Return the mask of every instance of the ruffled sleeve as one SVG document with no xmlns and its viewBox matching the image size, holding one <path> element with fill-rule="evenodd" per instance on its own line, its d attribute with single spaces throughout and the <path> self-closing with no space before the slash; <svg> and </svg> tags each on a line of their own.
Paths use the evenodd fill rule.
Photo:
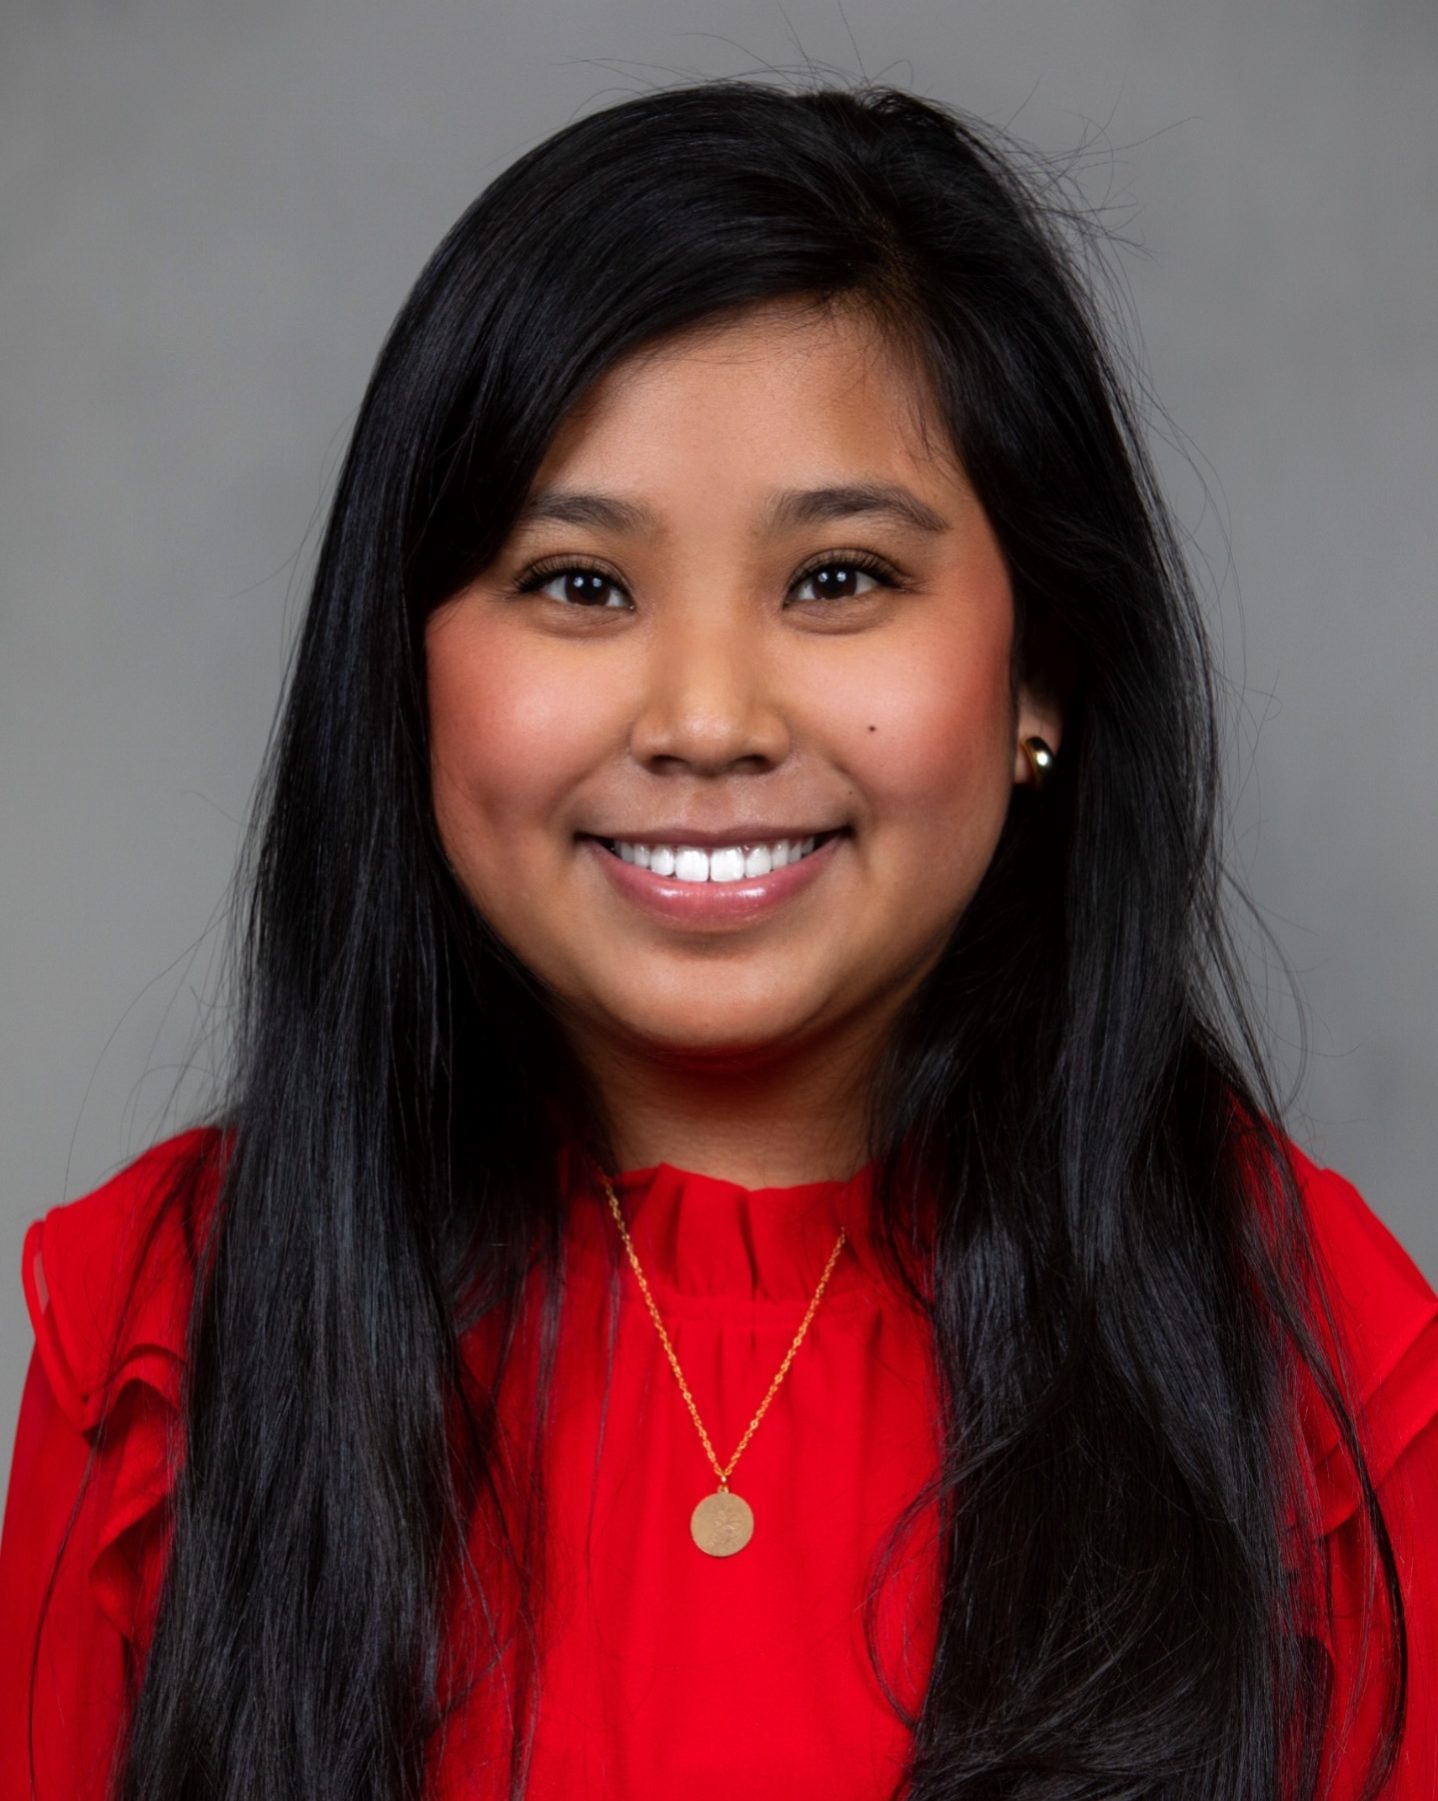
<svg viewBox="0 0 1438 1801">
<path fill-rule="evenodd" d="M 1438 1413 L 1438 1296 L 1402 1245 L 1348 1180 L 1296 1153 L 1296 1162 L 1321 1268 L 1351 1368 L 1366 1431 L 1364 1447 L 1374 1482 L 1383 1479 L 1409 1444 Z M 1361 1497 L 1355 1474 L 1342 1446 L 1337 1422 L 1315 1387 L 1305 1388 L 1305 1430 L 1317 1477 L 1324 1533 L 1334 1531 L 1359 1508 Z"/>
<path fill-rule="evenodd" d="M 1385 1801 L 1432 1801 L 1438 1786 L 1438 1544 L 1431 1529 L 1438 1518 L 1438 1295 L 1404 1248 L 1349 1181 L 1296 1153 L 1295 1161 L 1325 1284 L 1351 1371 L 1360 1440 L 1397 1560 L 1408 1641 L 1408 1723 L 1393 1786 L 1385 1790 Z M 1335 1772 L 1334 1801 L 1356 1795 L 1380 1724 L 1384 1671 L 1379 1664 L 1388 1612 L 1381 1588 L 1364 1620 L 1365 1571 L 1375 1554 L 1358 1482 L 1331 1411 L 1305 1371 L 1304 1430 L 1315 1478 L 1319 1527 L 1333 1594 L 1333 1620 L 1319 1632 L 1332 1662 L 1334 1714 L 1325 1767 Z M 1340 1726 L 1351 1704 L 1355 1716 L 1345 1744 Z M 1318 1334 L 1327 1350 L 1333 1342 L 1322 1325 Z"/>
<path fill-rule="evenodd" d="M 0 1791 L 29 1794 L 28 1740 L 34 1731 L 34 1772 L 40 1791 L 68 1797 L 102 1793 L 103 1766 L 123 1698 L 122 1677 L 148 1642 L 168 1548 L 168 1499 L 175 1472 L 184 1337 L 193 1282 L 191 1236 L 215 1193 L 220 1133 L 199 1127 L 154 1147 L 92 1192 L 32 1222 L 22 1244 L 22 1286 L 36 1337 L 18 1421 L 0 1553 L 0 1666 Z M 185 1166 L 197 1174 L 191 1211 L 162 1204 Z"/>
</svg>

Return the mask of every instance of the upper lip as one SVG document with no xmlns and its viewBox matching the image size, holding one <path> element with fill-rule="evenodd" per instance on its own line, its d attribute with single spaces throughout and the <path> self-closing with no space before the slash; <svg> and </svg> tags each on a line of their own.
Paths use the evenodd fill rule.
<svg viewBox="0 0 1438 1801">
<path fill-rule="evenodd" d="M 844 829 L 836 826 L 751 824 L 721 831 L 702 831 L 689 826 L 669 826 L 639 830 L 580 834 L 631 844 L 705 848 L 758 844 L 820 836 Z"/>
</svg>

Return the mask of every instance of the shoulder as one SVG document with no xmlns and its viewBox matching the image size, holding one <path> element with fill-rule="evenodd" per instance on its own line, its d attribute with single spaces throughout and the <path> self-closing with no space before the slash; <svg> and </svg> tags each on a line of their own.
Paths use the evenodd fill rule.
<svg viewBox="0 0 1438 1801">
<path fill-rule="evenodd" d="M 199 1126 L 154 1145 L 88 1193 L 53 1208 L 29 1225 L 22 1248 L 22 1281 L 39 1353 L 57 1403 L 80 1431 L 92 1432 L 122 1385 L 133 1378 L 147 1382 L 173 1397 L 192 1290 L 197 1246 L 217 1189 L 228 1139 L 219 1127 Z"/>
<path fill-rule="evenodd" d="M 1373 1327 L 1391 1327 L 1396 1335 L 1438 1313 L 1438 1294 L 1400 1241 L 1350 1180 L 1332 1168 L 1319 1165 L 1296 1145 L 1289 1148 L 1317 1248 L 1348 1312 L 1368 1320 Z"/>
<path fill-rule="evenodd" d="M 152 1147 L 91 1191 L 54 1208 L 28 1226 L 22 1252 L 22 1281 L 36 1340 L 15 1454 L 29 1466 L 21 1494 L 12 1475 L 0 1561 L 0 1601 L 13 1615 L 38 1620 L 44 1611 L 36 1571 L 54 1564 L 64 1597 L 65 1657 L 77 1668 L 96 1657 L 95 1622 L 103 1620 L 132 1645 L 143 1643 L 149 1632 L 166 1556 L 170 1494 L 176 1467 L 184 1353 L 196 1263 L 233 1136 L 207 1125 L 183 1132 Z M 72 1519 L 74 1559 L 62 1555 L 71 1538 Z"/>
<path fill-rule="evenodd" d="M 1392 1551 L 1401 1596 L 1406 1661 L 1407 1721 L 1390 1792 L 1402 1796 L 1438 1793 L 1438 1726 L 1421 1703 L 1438 1687 L 1438 1560 L 1431 1548 L 1431 1523 L 1438 1508 L 1438 1295 L 1403 1244 L 1350 1181 L 1289 1146 L 1322 1283 L 1333 1317 L 1333 1335 L 1321 1316 L 1313 1322 L 1321 1346 L 1330 1355 L 1335 1335 L 1346 1369 L 1358 1437 Z M 1330 1659 L 1334 1722 L 1353 1712 L 1353 1734 L 1346 1742 L 1330 1732 L 1324 1764 L 1338 1775 L 1337 1793 L 1356 1793 L 1362 1753 L 1378 1742 L 1387 1684 L 1377 1676 L 1387 1666 L 1385 1629 L 1392 1617 L 1356 1470 L 1331 1411 L 1305 1365 L 1299 1383 L 1329 1599 L 1313 1626 Z"/>
<path fill-rule="evenodd" d="M 1351 1181 L 1337 1171 L 1319 1164 L 1292 1143 L 1287 1146 L 1309 1227 L 1318 1276 L 1332 1316 L 1332 1327 L 1317 1309 L 1312 1325 L 1324 1351 L 1331 1357 L 1336 1347 L 1347 1373 L 1372 1479 L 1379 1484 L 1438 1414 L 1438 1294 L 1402 1243 Z M 1359 1509 L 1360 1492 L 1334 1416 L 1305 1369 L 1301 1390 L 1305 1427 L 1322 1499 L 1322 1529 L 1330 1532 Z"/>
</svg>

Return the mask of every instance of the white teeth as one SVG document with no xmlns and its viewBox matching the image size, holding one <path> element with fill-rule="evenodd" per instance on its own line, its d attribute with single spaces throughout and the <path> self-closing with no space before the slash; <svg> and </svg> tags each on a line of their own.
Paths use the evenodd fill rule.
<svg viewBox="0 0 1438 1801">
<path fill-rule="evenodd" d="M 732 882 L 741 879 L 744 873 L 744 853 L 742 848 L 730 846 L 714 850 L 709 857 L 709 879 L 716 883 Z"/>
<path fill-rule="evenodd" d="M 623 861 L 651 870 L 655 874 L 685 882 L 727 883 L 766 875 L 801 860 L 815 849 L 816 837 L 812 836 L 745 847 L 736 845 L 719 847 L 711 852 L 692 846 L 659 846 L 613 841 L 613 849 Z"/>
</svg>

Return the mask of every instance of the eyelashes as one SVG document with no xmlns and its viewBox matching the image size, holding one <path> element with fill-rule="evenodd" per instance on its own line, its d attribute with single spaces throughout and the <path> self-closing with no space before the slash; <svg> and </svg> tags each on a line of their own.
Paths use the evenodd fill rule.
<svg viewBox="0 0 1438 1801">
<path fill-rule="evenodd" d="M 613 594 L 625 594 L 624 584 L 604 566 L 581 557 L 557 556 L 540 560 L 523 571 L 506 590 L 514 598 L 538 592 L 561 576 L 576 576 L 587 580 L 584 593 L 559 600 L 557 604 L 587 611 L 625 611 L 628 606 L 601 597 L 605 590 Z M 885 559 L 866 551 L 831 552 L 806 564 L 792 579 L 790 591 L 812 581 L 816 576 L 836 570 L 855 571 L 873 578 L 885 589 L 901 589 L 906 585 L 903 576 Z M 819 595 L 815 601 L 801 601 L 795 604 L 815 604 L 826 608 L 867 597 L 863 594 L 835 592 Z"/>
<path fill-rule="evenodd" d="M 801 586 L 821 573 L 839 569 L 855 570 L 873 577 L 883 588 L 898 589 L 905 585 L 902 576 L 884 559 L 872 553 L 860 552 L 831 554 L 810 563 L 795 578 L 793 586 Z M 820 604 L 831 605 L 843 600 L 863 598 L 859 595 L 836 594 L 820 597 Z"/>
</svg>

